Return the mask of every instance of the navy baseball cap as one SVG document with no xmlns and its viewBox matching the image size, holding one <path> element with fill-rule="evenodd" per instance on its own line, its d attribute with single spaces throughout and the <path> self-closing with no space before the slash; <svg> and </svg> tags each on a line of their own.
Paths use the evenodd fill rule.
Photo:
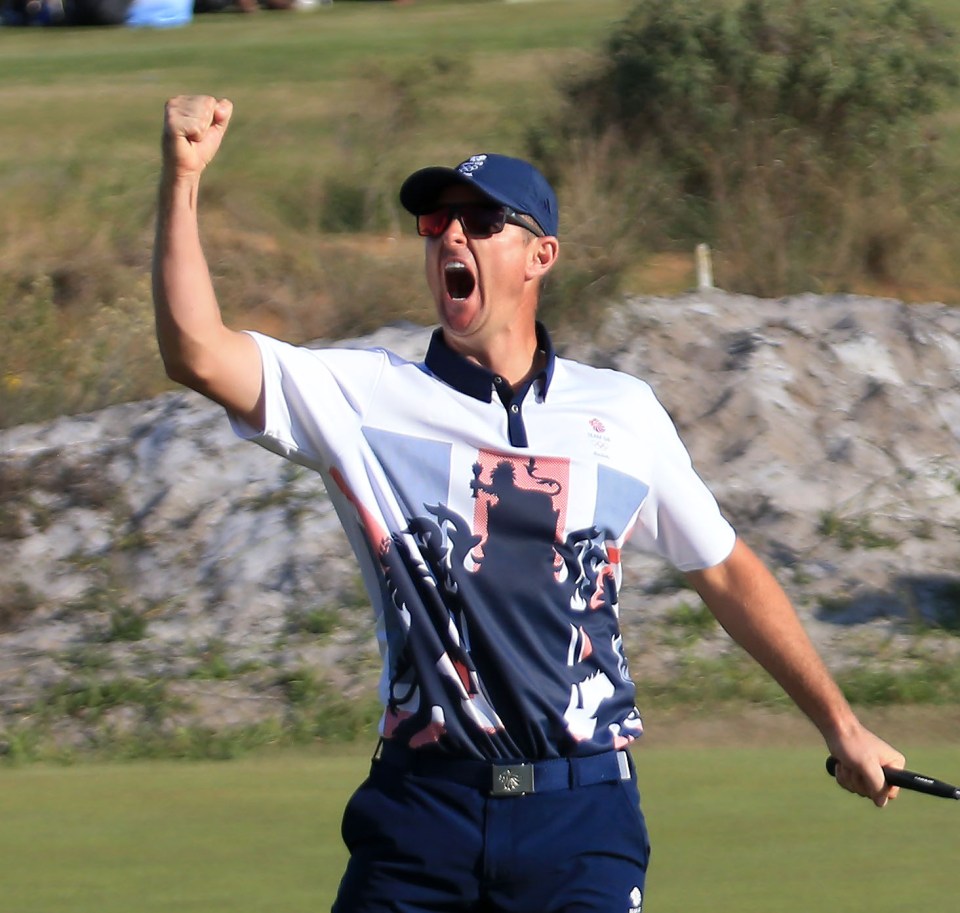
<svg viewBox="0 0 960 913">
<path fill-rule="evenodd" d="M 405 180 L 400 190 L 400 202 L 413 215 L 422 215 L 436 210 L 441 193 L 451 185 L 460 184 L 474 187 L 491 200 L 532 217 L 547 235 L 556 236 L 558 231 L 558 206 L 556 196 L 550 184 L 537 168 L 524 160 L 497 154 L 478 154 L 471 157 L 454 168 L 430 167 L 416 171 Z"/>
</svg>

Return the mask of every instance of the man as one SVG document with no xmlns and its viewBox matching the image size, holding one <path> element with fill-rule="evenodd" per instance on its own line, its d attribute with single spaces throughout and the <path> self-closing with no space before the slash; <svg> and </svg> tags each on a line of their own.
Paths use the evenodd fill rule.
<svg viewBox="0 0 960 913">
<path fill-rule="evenodd" d="M 681 568 L 727 631 L 767 669 L 823 734 L 842 786 L 882 805 L 897 792 L 885 784 L 881 766 L 903 767 L 902 755 L 861 726 L 815 652 L 782 589 L 726 522 L 649 387 L 635 378 L 558 358 L 536 315 L 540 285 L 559 257 L 557 201 L 547 181 L 529 163 L 498 155 L 475 155 L 456 168 L 425 168 L 406 179 L 399 195 L 425 239 L 425 272 L 439 322 L 423 364 L 412 364 L 382 350 L 310 350 L 224 327 L 201 247 L 196 217 L 200 175 L 219 149 L 233 110 L 228 100 L 183 96 L 167 103 L 154 275 L 158 340 L 169 376 L 224 405 L 238 433 L 322 474 L 360 565 L 374 608 L 383 655 L 381 744 L 369 774 L 344 811 L 343 835 L 352 855 L 334 908 L 337 913 L 444 910 L 606 913 L 641 909 L 649 850 L 633 766 L 626 748 L 642 731 L 618 624 L 619 554 L 628 537 Z"/>
</svg>

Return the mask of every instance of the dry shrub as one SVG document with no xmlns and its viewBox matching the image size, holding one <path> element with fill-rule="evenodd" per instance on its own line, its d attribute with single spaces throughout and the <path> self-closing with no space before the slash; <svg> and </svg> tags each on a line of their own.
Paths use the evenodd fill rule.
<svg viewBox="0 0 960 913">
<path fill-rule="evenodd" d="M 128 293 L 110 300 L 85 304 L 82 314 L 71 312 L 58 303 L 55 279 L 47 273 L 11 284 L 5 291 L 2 332 L 6 342 L 0 379 L 0 427 L 48 419 L 53 416 L 94 410 L 110 403 L 142 398 L 161 389 L 165 383 L 155 343 L 147 277 L 144 273 L 131 281 Z"/>
<path fill-rule="evenodd" d="M 281 229 L 271 234 L 233 229 L 225 220 L 215 216 L 205 226 L 205 245 L 219 299 L 227 321 L 234 326 L 260 330 L 296 342 L 339 338 L 369 332 L 387 323 L 403 320 L 429 324 L 434 318 L 423 281 L 422 241 L 415 237 L 397 237 L 369 232 L 346 235 L 309 233 L 303 234 Z"/>
<path fill-rule="evenodd" d="M 666 250 L 707 241 L 719 253 L 717 277 L 726 288 L 762 295 L 851 287 L 867 276 L 879 280 L 936 260 L 945 242 L 937 220 L 958 202 L 955 192 L 944 193 L 924 116 L 936 111 L 946 91 L 957 84 L 957 67 L 949 31 L 915 0 L 808 0 L 786 5 L 768 0 L 646 0 L 635 5 L 609 36 L 602 54 L 589 70 L 570 76 L 560 87 L 566 103 L 537 130 L 531 145 L 566 191 L 584 184 L 585 147 L 595 144 L 594 157 L 607 162 L 606 174 L 594 183 L 594 209 L 611 214 L 608 236 L 627 235 L 640 248 Z"/>
<path fill-rule="evenodd" d="M 638 250 L 638 236 L 656 235 L 656 171 L 648 172 L 640 156 L 630 154 L 624 148 L 620 137 L 612 131 L 595 142 L 573 140 L 563 153 L 562 176 L 550 174 L 563 185 L 560 234 L 560 258 L 544 289 L 540 310 L 547 321 L 561 328 L 599 320 L 603 310 L 621 288 L 626 273 L 642 256 L 642 250 Z M 538 148 L 534 154 L 549 161 L 551 156 Z"/>
</svg>

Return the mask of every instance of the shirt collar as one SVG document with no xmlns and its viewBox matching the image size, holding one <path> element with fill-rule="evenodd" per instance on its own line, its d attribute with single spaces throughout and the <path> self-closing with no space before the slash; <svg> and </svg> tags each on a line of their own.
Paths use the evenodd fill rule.
<svg viewBox="0 0 960 913">
<path fill-rule="evenodd" d="M 442 329 L 438 328 L 433 334 L 425 358 L 425 365 L 433 374 L 457 390 L 478 400 L 491 402 L 496 374 L 464 357 L 449 347 L 443 335 Z M 538 379 L 541 383 L 541 397 L 545 398 L 553 375 L 556 356 L 552 341 L 544 325 L 538 321 L 536 325 L 537 348 L 545 353 L 546 357 L 544 368 L 530 380 L 530 385 Z"/>
</svg>

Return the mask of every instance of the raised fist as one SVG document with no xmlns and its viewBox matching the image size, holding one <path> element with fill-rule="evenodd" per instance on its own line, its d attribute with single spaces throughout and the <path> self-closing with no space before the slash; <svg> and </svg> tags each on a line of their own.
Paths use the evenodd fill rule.
<svg viewBox="0 0 960 913">
<path fill-rule="evenodd" d="M 162 146 L 165 167 L 177 177 L 198 176 L 215 156 L 219 148 L 231 117 L 233 106 L 229 100 L 205 96 L 185 96 L 171 98 L 166 104 Z"/>
</svg>

